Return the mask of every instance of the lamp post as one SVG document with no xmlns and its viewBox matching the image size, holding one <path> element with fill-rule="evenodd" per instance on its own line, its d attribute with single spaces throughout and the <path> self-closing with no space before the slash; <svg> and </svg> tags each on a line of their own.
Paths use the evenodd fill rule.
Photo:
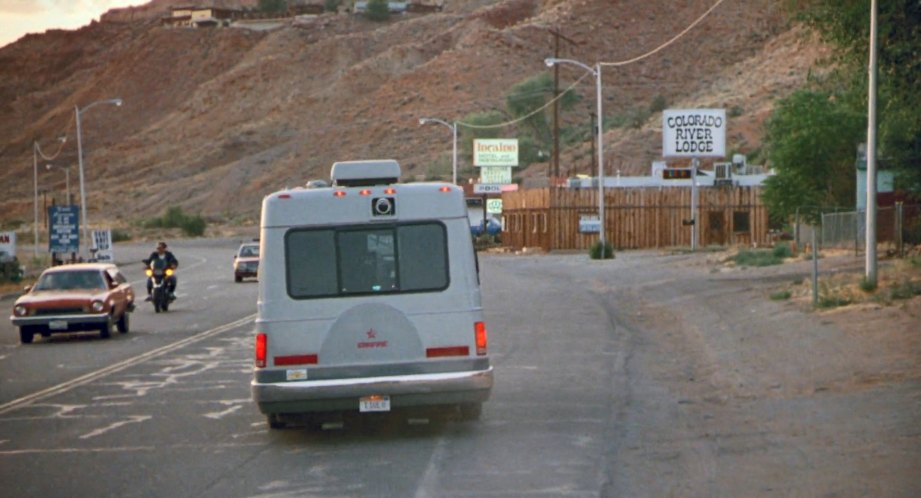
<svg viewBox="0 0 921 498">
<path fill-rule="evenodd" d="M 33 246 L 33 257 L 37 259 L 38 255 L 39 234 L 38 236 L 39 213 L 38 204 L 38 155 L 47 160 L 53 160 L 60 153 L 61 149 L 59 148 L 57 153 L 50 157 L 46 156 L 41 150 L 39 143 L 36 139 L 33 143 L 33 169 L 34 191 L 34 196 L 33 205 L 34 209 Z M 66 141 L 66 136 L 62 136 L 58 138 L 62 145 Z"/>
<path fill-rule="evenodd" d="M 46 166 L 46 170 L 50 170 L 55 167 L 60 169 L 65 172 L 65 182 L 66 192 L 65 190 L 66 198 L 66 205 L 71 205 L 70 182 L 70 166 L 60 166 L 49 163 Z"/>
<path fill-rule="evenodd" d="M 601 250 L 602 260 L 605 256 L 605 222 L 604 183 L 603 138 L 602 88 L 602 75 L 600 62 L 596 64 L 592 67 L 578 61 L 568 59 L 550 58 L 546 58 L 544 62 L 548 67 L 552 67 L 558 64 L 569 64 L 577 66 L 587 71 L 595 76 L 596 82 L 597 143 L 599 216 L 600 225 L 599 232 L 599 241 L 601 244 Z"/>
<path fill-rule="evenodd" d="M 81 222 L 83 226 L 84 239 L 84 244 L 89 244 L 89 238 L 85 189 L 82 144 L 81 119 L 81 113 L 86 111 L 95 106 L 101 104 L 111 104 L 117 106 L 121 106 L 123 102 L 121 98 L 96 101 L 86 106 L 82 109 L 75 105 L 75 113 L 78 151 L 79 179 L 81 210 Z"/>
<path fill-rule="evenodd" d="M 424 125 L 430 123 L 437 123 L 446 126 L 452 130 L 453 139 L 452 158 L 452 183 L 456 185 L 457 183 L 457 122 L 449 123 L 443 120 L 436 118 L 419 118 L 419 124 Z"/>
</svg>

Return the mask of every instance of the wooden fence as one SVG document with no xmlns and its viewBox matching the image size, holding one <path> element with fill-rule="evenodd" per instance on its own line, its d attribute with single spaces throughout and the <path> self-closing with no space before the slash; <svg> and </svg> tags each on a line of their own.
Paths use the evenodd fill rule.
<svg viewBox="0 0 921 498">
<path fill-rule="evenodd" d="M 502 235 L 503 245 L 513 248 L 539 247 L 545 250 L 587 249 L 598 240 L 598 233 L 580 233 L 580 216 L 598 214 L 597 189 L 544 188 L 502 193 L 504 228 Z M 691 218 L 691 192 L 689 188 L 671 187 L 605 189 L 605 237 L 618 249 L 635 249 L 691 246 L 691 225 L 686 224 Z M 698 206 L 699 246 L 754 245 L 765 246 L 770 244 L 767 211 L 762 202 L 760 187 L 719 187 L 698 189 Z"/>
</svg>

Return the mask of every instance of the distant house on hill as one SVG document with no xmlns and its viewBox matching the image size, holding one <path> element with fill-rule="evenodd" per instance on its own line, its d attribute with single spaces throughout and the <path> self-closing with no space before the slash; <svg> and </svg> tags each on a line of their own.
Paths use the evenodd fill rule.
<svg viewBox="0 0 921 498">
<path fill-rule="evenodd" d="M 228 26 L 235 20 L 242 16 L 242 12 L 237 10 L 232 9 L 209 7 L 194 7 L 187 6 L 183 7 L 174 7 L 171 11 L 171 15 L 162 19 L 162 25 L 170 27 L 224 27 Z"/>
</svg>

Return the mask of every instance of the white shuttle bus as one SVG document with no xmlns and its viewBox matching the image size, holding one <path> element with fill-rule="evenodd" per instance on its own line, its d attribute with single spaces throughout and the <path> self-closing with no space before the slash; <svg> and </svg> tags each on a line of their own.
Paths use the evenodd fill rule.
<svg viewBox="0 0 921 498">
<path fill-rule="evenodd" d="M 494 383 L 487 347 L 487 334 L 482 312 L 477 263 L 462 189 L 445 183 L 399 183 L 400 165 L 392 160 L 337 162 L 332 167 L 330 187 L 287 189 L 267 196 L 262 204 L 260 277 L 252 396 L 273 429 L 294 421 L 312 423 L 345 412 L 382 412 L 409 407 L 457 407 L 463 419 L 477 419 Z"/>
</svg>

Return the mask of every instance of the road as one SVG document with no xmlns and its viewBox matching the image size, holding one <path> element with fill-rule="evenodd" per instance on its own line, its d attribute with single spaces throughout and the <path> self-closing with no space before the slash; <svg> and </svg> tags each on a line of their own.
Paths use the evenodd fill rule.
<svg viewBox="0 0 921 498">
<path fill-rule="evenodd" d="M 22 346 L 8 321 L 0 327 L 0 474 L 4 496 L 614 496 L 917 496 L 921 491 L 921 382 L 914 377 L 847 390 L 824 377 L 845 367 L 852 354 L 836 328 L 815 316 L 765 298 L 765 289 L 788 274 L 758 277 L 713 273 L 697 255 L 662 255 L 650 252 L 622 253 L 613 261 L 590 261 L 583 255 L 480 255 L 482 285 L 496 384 L 479 423 L 390 417 L 347 421 L 344 429 L 318 432 L 295 429 L 270 431 L 249 397 L 256 284 L 233 284 L 230 266 L 237 240 L 172 243 L 181 262 L 179 299 L 169 313 L 157 315 L 145 304 L 132 317 L 132 332 L 103 341 L 90 334 L 74 338 L 37 339 L 33 345 Z M 132 244 L 115 247 L 119 260 L 139 261 L 151 248 Z M 142 290 L 140 264 L 125 265 L 130 280 Z"/>
</svg>

